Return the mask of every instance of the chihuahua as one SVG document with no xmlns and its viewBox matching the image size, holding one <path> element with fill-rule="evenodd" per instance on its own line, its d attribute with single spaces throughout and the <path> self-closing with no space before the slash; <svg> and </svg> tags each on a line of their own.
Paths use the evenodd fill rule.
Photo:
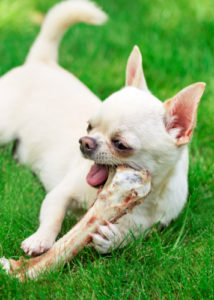
<svg viewBox="0 0 214 300">
<path fill-rule="evenodd" d="M 23 66 L 15 68 L 0 79 L 0 143 L 7 143 L 12 140 L 18 140 L 16 156 L 21 163 L 28 164 L 39 177 L 48 193 L 43 201 L 40 214 L 40 225 L 37 231 L 22 242 L 21 247 L 28 255 L 37 255 L 48 250 L 54 242 L 60 230 L 66 212 L 69 208 L 90 207 L 95 199 L 97 192 L 97 187 L 104 184 L 108 177 L 109 166 L 127 165 L 135 169 L 147 169 L 152 176 L 152 191 L 143 203 L 139 205 L 126 215 L 120 218 L 116 224 L 107 223 L 99 227 L 97 233 L 92 236 L 92 243 L 96 249 L 102 253 L 106 253 L 115 248 L 125 244 L 124 239 L 130 232 L 137 236 L 158 222 L 163 225 L 167 225 L 179 215 L 187 200 L 188 188 L 187 178 L 188 168 L 188 151 L 187 146 L 191 138 L 195 125 L 198 104 L 206 85 L 200 82 L 190 85 L 168 100 L 161 102 L 148 90 L 142 67 L 142 56 L 136 45 L 129 57 L 126 70 L 126 86 L 112 95 L 102 102 L 80 81 L 57 64 L 57 51 L 60 40 L 69 26 L 77 22 L 83 22 L 96 25 L 105 23 L 107 15 L 91 2 L 84 0 L 69 0 L 56 5 L 48 14 Z"/>
</svg>

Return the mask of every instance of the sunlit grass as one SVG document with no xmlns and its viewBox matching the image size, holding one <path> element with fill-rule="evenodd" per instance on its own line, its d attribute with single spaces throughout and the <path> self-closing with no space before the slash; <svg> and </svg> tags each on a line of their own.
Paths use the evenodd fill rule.
<svg viewBox="0 0 214 300">
<path fill-rule="evenodd" d="M 0 29 L 15 27 L 16 29 L 24 26 L 26 23 L 30 21 L 29 17 L 33 10 L 33 7 L 31 1 L 23 0 L 16 1 L 6 0 L 1 0 L 0 3 Z"/>
</svg>

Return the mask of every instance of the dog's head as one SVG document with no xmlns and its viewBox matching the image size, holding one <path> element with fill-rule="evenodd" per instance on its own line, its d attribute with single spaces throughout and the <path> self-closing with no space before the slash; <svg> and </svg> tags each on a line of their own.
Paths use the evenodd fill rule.
<svg viewBox="0 0 214 300">
<path fill-rule="evenodd" d="M 142 59 L 141 54 L 137 46 L 135 46 L 128 60 L 126 72 L 126 87 L 114 93 L 103 102 L 98 112 L 89 120 L 88 127 L 88 135 L 80 139 L 80 147 L 84 157 L 93 160 L 95 163 L 88 175 L 87 179 L 89 184 L 96 186 L 101 184 L 108 178 L 108 165 L 118 165 L 125 164 L 137 169 L 145 168 L 154 176 L 158 175 L 162 170 L 166 170 L 172 167 L 179 159 L 183 148 L 187 145 L 191 138 L 196 122 L 197 110 L 198 104 L 205 88 L 205 84 L 200 82 L 189 86 L 182 90 L 176 95 L 163 103 L 153 95 L 148 90 L 142 67 Z"/>
</svg>

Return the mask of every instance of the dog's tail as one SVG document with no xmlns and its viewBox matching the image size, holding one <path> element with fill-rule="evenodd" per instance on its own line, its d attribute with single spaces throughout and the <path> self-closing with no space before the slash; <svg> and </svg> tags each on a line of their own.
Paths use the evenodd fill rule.
<svg viewBox="0 0 214 300">
<path fill-rule="evenodd" d="M 104 23 L 107 19 L 107 15 L 99 8 L 93 3 L 87 0 L 67 0 L 56 5 L 49 11 L 45 19 L 40 32 L 31 49 L 29 53 L 26 62 L 35 61 L 57 61 L 58 55 L 58 47 L 62 37 L 65 32 L 69 27 L 75 23 L 80 22 L 96 25 L 100 25 Z"/>
</svg>

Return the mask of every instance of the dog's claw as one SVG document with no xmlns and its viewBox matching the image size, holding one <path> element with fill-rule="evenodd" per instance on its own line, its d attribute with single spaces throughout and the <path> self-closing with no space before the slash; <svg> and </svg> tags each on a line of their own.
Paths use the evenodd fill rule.
<svg viewBox="0 0 214 300">
<path fill-rule="evenodd" d="M 112 224 L 107 220 L 105 220 L 105 224 L 110 228 L 110 224 Z"/>
</svg>

